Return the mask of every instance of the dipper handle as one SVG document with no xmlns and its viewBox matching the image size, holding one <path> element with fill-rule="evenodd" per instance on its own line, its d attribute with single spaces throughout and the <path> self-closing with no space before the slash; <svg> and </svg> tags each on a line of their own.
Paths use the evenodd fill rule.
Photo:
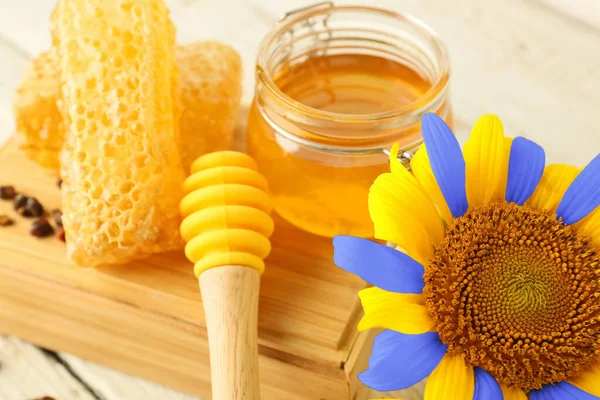
<svg viewBox="0 0 600 400">
<path fill-rule="evenodd" d="M 201 274 L 199 280 L 204 304 L 209 340 L 212 389 L 213 400 L 256 400 L 260 398 L 259 386 L 257 332 L 258 299 L 260 275 L 256 269 L 243 266 L 222 266 L 222 267 L 210 269 Z"/>
<path fill-rule="evenodd" d="M 186 242 L 186 256 L 195 263 L 194 271 L 199 280 L 204 305 L 209 341 L 213 400 L 259 400 L 257 325 L 260 276 L 264 269 L 264 259 L 271 250 L 269 238 L 273 231 L 273 222 L 270 216 L 271 203 L 267 193 L 267 183 L 264 177 L 257 172 L 255 162 L 246 154 L 233 152 L 217 152 L 200 157 L 192 165 L 192 174 L 184 183 L 185 196 L 181 202 L 180 211 L 184 219 L 181 225 L 181 234 Z"/>
</svg>

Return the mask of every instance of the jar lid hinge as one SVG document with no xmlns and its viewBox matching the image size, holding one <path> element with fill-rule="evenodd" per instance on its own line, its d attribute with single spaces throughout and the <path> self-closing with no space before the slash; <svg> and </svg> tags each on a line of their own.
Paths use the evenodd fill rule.
<svg viewBox="0 0 600 400">
<path fill-rule="evenodd" d="M 316 9 L 321 8 L 330 8 L 334 7 L 334 3 L 331 1 L 325 1 L 317 3 L 311 5 L 295 9 L 292 10 L 285 13 L 279 20 L 279 22 L 283 21 L 289 17 L 298 13 L 299 13 Z"/>
<path fill-rule="evenodd" d="M 410 162 L 414 156 L 414 152 L 406 150 L 405 150 L 398 154 L 397 158 L 399 162 L 409 170 L 411 170 Z M 383 149 L 383 153 L 390 157 L 391 154 L 389 149 Z"/>
</svg>

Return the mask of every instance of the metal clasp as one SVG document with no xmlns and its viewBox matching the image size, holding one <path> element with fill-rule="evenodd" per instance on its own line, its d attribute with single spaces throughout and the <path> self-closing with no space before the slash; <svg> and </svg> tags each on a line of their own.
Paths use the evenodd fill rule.
<svg viewBox="0 0 600 400">
<path fill-rule="evenodd" d="M 402 152 L 398 154 L 397 158 L 400 163 L 406 168 L 410 171 L 411 169 L 410 163 L 412 159 L 414 156 L 415 152 L 411 150 L 403 150 Z M 390 157 L 391 155 L 390 149 L 383 149 L 382 151 L 386 156 Z M 420 145 L 420 143 L 416 145 Z"/>
<path fill-rule="evenodd" d="M 281 22 L 293 15 L 299 13 L 316 9 L 323 8 L 330 8 L 334 7 L 334 3 L 331 1 L 324 1 L 315 4 L 299 8 L 286 12 L 279 20 L 279 22 Z"/>
<path fill-rule="evenodd" d="M 332 33 L 328 24 L 330 13 L 326 12 L 318 18 L 314 16 L 307 17 L 304 21 L 300 19 L 297 24 L 293 24 L 282 36 L 281 43 L 286 52 L 281 61 L 287 61 L 293 53 L 296 45 L 295 40 L 298 36 L 306 38 L 312 36 L 314 41 L 313 45 L 314 49 L 308 53 L 309 57 L 325 52 L 329 41 L 332 37 Z M 278 21 L 279 24 L 283 23 L 289 18 L 296 15 L 319 10 L 328 10 L 334 8 L 334 3 L 330 1 L 324 1 L 312 5 L 299 8 L 286 12 Z M 307 36 L 307 31 L 312 34 Z"/>
</svg>

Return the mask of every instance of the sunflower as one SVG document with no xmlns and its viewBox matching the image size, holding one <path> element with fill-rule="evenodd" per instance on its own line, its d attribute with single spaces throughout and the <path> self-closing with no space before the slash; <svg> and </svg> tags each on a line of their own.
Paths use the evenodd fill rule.
<svg viewBox="0 0 600 400">
<path fill-rule="evenodd" d="M 358 376 L 365 385 L 383 392 L 405 389 L 428 377 L 424 400 L 522 400 L 547 400 L 600 399 L 600 207 L 600 155 L 582 169 L 563 164 L 545 165 L 545 153 L 540 146 L 523 137 L 511 139 L 504 136 L 502 125 L 497 116 L 487 115 L 478 120 L 463 151 L 449 127 L 435 114 L 427 114 L 421 119 L 424 143 L 411 161 L 412 174 L 397 161 L 398 145 L 391 152 L 391 172 L 380 175 L 372 185 L 369 195 L 369 210 L 375 229 L 375 238 L 389 242 L 388 246 L 361 238 L 342 236 L 334 237 L 335 261 L 338 266 L 361 277 L 374 286 L 359 292 L 365 314 L 358 329 L 384 328 L 374 342 L 368 370 Z"/>
</svg>

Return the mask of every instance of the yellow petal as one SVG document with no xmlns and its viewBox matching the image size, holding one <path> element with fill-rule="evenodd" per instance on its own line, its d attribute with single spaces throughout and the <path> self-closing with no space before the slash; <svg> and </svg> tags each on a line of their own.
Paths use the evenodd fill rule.
<svg viewBox="0 0 600 400">
<path fill-rule="evenodd" d="M 500 384 L 504 398 L 504 400 L 527 400 L 527 397 L 525 393 L 520 389 L 513 386 L 509 387 L 503 384 Z"/>
<path fill-rule="evenodd" d="M 374 225 L 376 238 L 390 241 L 405 249 L 410 255 L 415 257 L 418 261 L 423 262 L 433 254 L 433 247 L 442 241 L 444 230 L 443 223 L 435 207 L 425 194 L 421 186 L 416 179 L 408 170 L 404 169 L 401 173 L 384 173 L 376 179 L 370 190 L 369 197 L 369 212 Z"/>
<path fill-rule="evenodd" d="M 385 173 L 379 176 L 375 181 L 370 191 L 369 201 L 372 196 L 375 203 L 386 204 L 390 203 L 380 200 L 392 200 L 396 203 L 394 208 L 401 208 L 410 212 L 419 219 L 431 238 L 434 245 L 438 244 L 443 239 L 444 231 L 443 223 L 437 210 L 415 177 L 408 170 L 404 169 L 397 173 Z M 398 224 L 403 230 L 405 224 Z"/>
<path fill-rule="evenodd" d="M 397 173 L 402 171 L 400 170 L 405 170 L 406 168 L 400 161 L 398 158 L 399 150 L 399 143 L 395 143 L 392 147 L 390 151 L 390 169 L 392 173 Z"/>
<path fill-rule="evenodd" d="M 433 327 L 433 322 L 424 303 L 424 297 L 419 294 L 404 294 L 389 292 L 376 287 L 361 290 L 359 294 L 364 310 L 365 314 L 358 326 L 359 331 L 365 330 L 373 328 L 381 328 L 390 329 L 407 334 L 418 334 L 429 332 Z"/>
<path fill-rule="evenodd" d="M 425 390 L 424 400 L 440 400 L 444 399 L 469 400 L 473 399 L 475 379 L 472 365 L 467 364 L 462 355 L 451 355 L 447 353 L 442 359 L 440 363 L 434 370 L 428 379 Z"/>
<path fill-rule="evenodd" d="M 598 397 L 600 397 L 600 363 L 596 363 L 591 369 L 582 373 L 574 379 L 569 380 L 569 383 L 588 393 Z"/>
<path fill-rule="evenodd" d="M 510 158 L 510 147 L 514 138 L 506 137 L 504 139 L 504 159 L 500 168 L 500 180 L 496 188 L 496 192 L 494 195 L 494 200 L 504 200 L 506 197 L 506 185 L 508 182 L 508 161 Z"/>
<path fill-rule="evenodd" d="M 417 179 L 430 199 L 436 206 L 443 219 L 449 224 L 453 217 L 432 170 L 428 155 L 424 144 L 422 144 L 413 157 L 410 164 L 414 175 Z"/>
<path fill-rule="evenodd" d="M 583 234 L 591 238 L 591 241 L 594 246 L 600 247 L 600 208 L 598 208 L 593 211 L 587 216 L 583 219 L 574 225 L 576 229 L 580 230 Z"/>
<path fill-rule="evenodd" d="M 466 164 L 466 190 L 468 202 L 470 207 L 489 203 L 498 191 L 503 179 L 503 167 L 508 157 L 505 155 L 504 138 L 504 132 L 500 119 L 494 115 L 484 115 L 477 121 L 472 130 L 470 138 L 464 146 L 463 151 Z"/>
<path fill-rule="evenodd" d="M 549 211 L 553 213 L 555 212 L 564 194 L 579 172 L 578 168 L 574 166 L 563 164 L 552 164 L 545 167 L 542 177 L 536 189 L 531 197 L 527 200 L 526 204 L 537 209 Z"/>
</svg>

